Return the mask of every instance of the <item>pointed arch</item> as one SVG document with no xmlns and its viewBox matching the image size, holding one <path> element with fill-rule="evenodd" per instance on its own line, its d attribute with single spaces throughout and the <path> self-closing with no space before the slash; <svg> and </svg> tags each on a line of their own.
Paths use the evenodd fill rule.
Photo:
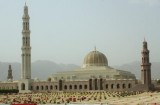
<svg viewBox="0 0 160 105">
<path fill-rule="evenodd" d="M 122 84 L 122 87 L 123 89 L 126 88 L 125 84 Z"/>
<path fill-rule="evenodd" d="M 25 90 L 25 84 L 23 82 L 21 85 L 21 90 Z"/>
<path fill-rule="evenodd" d="M 131 84 L 129 82 L 128 87 L 129 88 L 131 88 Z"/>
</svg>

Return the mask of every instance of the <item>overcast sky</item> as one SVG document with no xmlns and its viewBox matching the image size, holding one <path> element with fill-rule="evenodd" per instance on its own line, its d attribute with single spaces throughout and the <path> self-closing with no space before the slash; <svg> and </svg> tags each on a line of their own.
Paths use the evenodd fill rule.
<svg viewBox="0 0 160 105">
<path fill-rule="evenodd" d="M 31 37 L 32 57 L 32 62 L 39 60 L 48 60 L 53 61 L 57 63 L 72 64 L 82 65 L 84 57 L 97 46 L 97 50 L 105 54 L 107 58 L 110 65 L 120 65 L 131 62 L 136 61 L 140 61 L 141 55 L 142 43 L 145 37 L 147 41 L 150 52 L 150 56 L 151 62 L 160 62 L 160 0 L 0 0 L 0 62 L 21 62 L 21 58 L 22 34 L 21 35 L 22 27 L 22 21 L 23 9 L 26 1 L 29 8 L 30 22 Z"/>
</svg>

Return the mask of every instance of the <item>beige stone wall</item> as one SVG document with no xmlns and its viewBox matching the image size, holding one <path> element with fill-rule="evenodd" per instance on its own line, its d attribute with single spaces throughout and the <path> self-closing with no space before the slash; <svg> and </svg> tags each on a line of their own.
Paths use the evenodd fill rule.
<svg viewBox="0 0 160 105">
<path fill-rule="evenodd" d="M 104 89 L 103 87 L 103 90 L 108 91 L 122 91 L 132 88 L 136 85 L 136 81 L 134 80 L 106 80 L 103 85 Z"/>
<path fill-rule="evenodd" d="M 88 81 L 67 81 L 65 82 L 64 82 L 63 86 L 63 90 L 66 91 L 88 91 L 89 89 L 89 85 Z M 66 87 L 68 88 L 65 88 Z"/>
<path fill-rule="evenodd" d="M 97 91 L 101 90 L 110 91 L 120 91 L 131 90 L 136 84 L 136 80 L 109 80 L 103 79 L 102 84 L 102 90 L 100 87 L 99 79 L 97 79 L 97 88 L 95 88 L 95 85 L 92 81 L 92 90 L 90 90 L 89 81 L 64 81 L 63 79 L 62 86 L 62 90 L 60 91 L 67 91 L 65 92 L 70 91 Z M 50 92 L 59 91 L 59 83 L 58 81 L 52 82 L 45 81 L 43 82 L 33 82 L 32 85 L 32 90 L 35 92 Z"/>
<path fill-rule="evenodd" d="M 64 81 L 63 79 L 62 84 L 62 91 L 67 91 L 65 92 L 70 91 L 97 91 L 101 90 L 108 91 L 121 91 L 132 90 L 132 88 L 134 88 L 137 84 L 136 85 L 136 80 L 109 80 L 103 79 L 102 84 L 102 89 L 100 89 L 99 79 L 97 79 L 97 89 L 95 89 L 95 85 L 92 81 L 93 85 L 92 83 L 92 90 L 90 90 L 89 81 Z M 54 92 L 59 91 L 59 82 L 57 81 L 52 82 L 46 81 L 40 81 L 38 82 L 33 82 L 31 85 L 31 90 L 35 92 Z M 14 82 L 10 83 L 0 83 L 0 89 L 18 89 L 18 83 L 13 83 Z"/>
<path fill-rule="evenodd" d="M 32 90 L 36 92 L 42 91 L 40 92 L 53 91 L 58 91 L 58 82 L 51 82 L 46 81 L 42 82 L 33 82 L 32 85 Z"/>
</svg>

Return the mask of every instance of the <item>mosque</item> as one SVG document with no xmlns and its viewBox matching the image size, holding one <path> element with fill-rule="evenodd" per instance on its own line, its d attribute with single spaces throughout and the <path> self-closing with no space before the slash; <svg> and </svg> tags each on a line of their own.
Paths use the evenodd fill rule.
<svg viewBox="0 0 160 105">
<path fill-rule="evenodd" d="M 62 72 L 58 72 L 52 75 L 50 75 L 47 81 L 41 81 L 37 79 L 32 79 L 31 76 L 31 54 L 30 37 L 30 33 L 29 22 L 30 18 L 28 12 L 28 7 L 25 3 L 24 9 L 24 13 L 22 19 L 23 19 L 22 36 L 22 49 L 21 47 L 22 52 L 21 56 L 22 58 L 21 79 L 16 81 L 13 81 L 13 79 L 11 65 L 9 65 L 8 76 L 8 81 L 6 82 L 0 82 L 0 89 L 15 89 L 19 90 L 20 93 L 37 92 L 44 92 L 65 91 L 147 91 L 153 89 L 153 86 L 151 82 L 151 64 L 149 60 L 149 51 L 147 47 L 147 43 L 144 39 L 141 55 L 142 53 L 141 72 L 141 78 L 140 82 L 136 79 L 135 75 L 130 72 L 122 70 L 118 70 L 113 68 L 108 65 L 108 61 L 106 56 L 95 48 L 95 49 L 87 54 L 84 59 L 84 62 L 81 68 L 78 68 L 74 70 L 66 71 Z"/>
</svg>

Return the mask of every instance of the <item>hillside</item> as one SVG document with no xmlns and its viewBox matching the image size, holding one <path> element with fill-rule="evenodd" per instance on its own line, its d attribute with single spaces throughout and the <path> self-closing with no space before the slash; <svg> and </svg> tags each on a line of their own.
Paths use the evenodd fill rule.
<svg viewBox="0 0 160 105">
<path fill-rule="evenodd" d="M 74 70 L 75 68 L 79 68 L 79 66 L 72 64 L 58 64 L 54 62 L 45 60 L 38 60 L 40 61 L 36 61 L 32 63 L 32 78 L 38 77 L 40 79 L 46 80 L 47 78 L 47 77 L 56 72 L 61 71 Z M 8 65 L 10 64 L 12 65 L 13 75 L 13 76 L 15 80 L 20 79 L 21 69 L 21 64 L 16 62 L 12 63 L 4 62 L 0 62 L 0 70 L 1 74 L 0 75 L 0 79 L 1 81 L 6 80 L 7 76 L 8 69 Z M 136 61 L 137 62 L 134 62 L 118 66 L 112 66 L 115 68 L 122 70 L 129 71 L 135 74 L 138 79 L 140 78 L 140 70 L 141 70 L 140 66 L 140 62 Z M 151 67 L 152 69 L 152 78 L 160 78 L 160 62 L 153 62 Z"/>
</svg>

